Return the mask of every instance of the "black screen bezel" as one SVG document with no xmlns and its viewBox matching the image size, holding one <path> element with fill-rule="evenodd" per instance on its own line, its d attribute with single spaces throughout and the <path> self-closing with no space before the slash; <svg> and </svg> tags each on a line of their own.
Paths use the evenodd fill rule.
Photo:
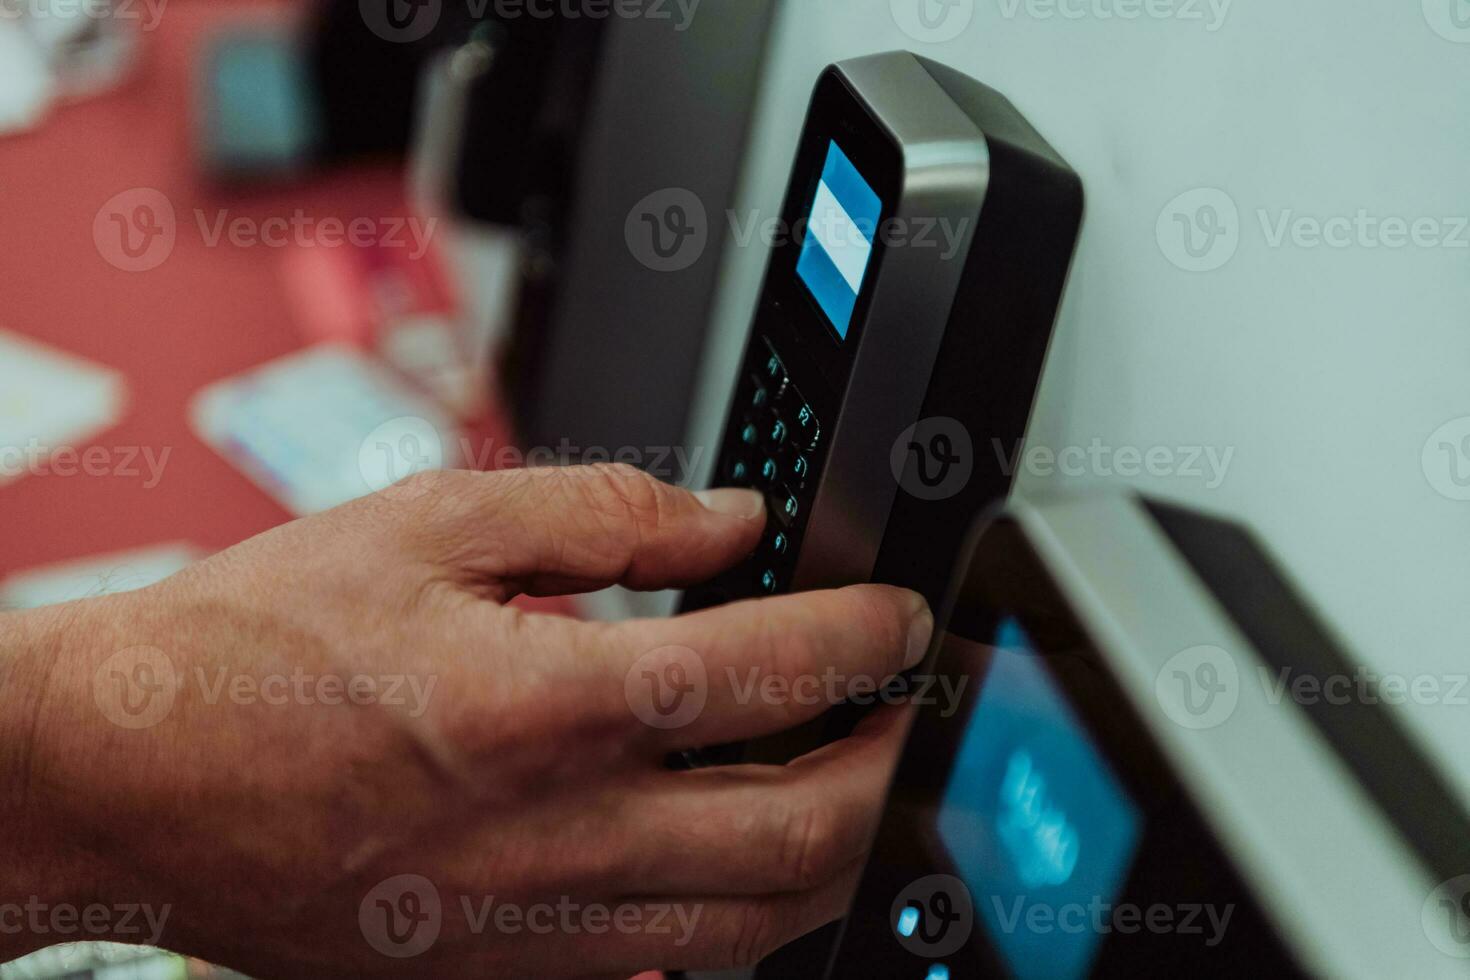
<svg viewBox="0 0 1470 980">
<path fill-rule="evenodd" d="M 1097 646 L 1073 613 L 1017 523 L 1005 517 L 989 523 L 961 567 L 962 581 L 952 600 L 945 631 L 971 643 L 988 644 L 1004 618 L 1013 617 L 1036 646 L 1041 666 L 1082 724 L 1096 748 L 1143 818 L 1133 862 L 1114 902 L 1140 904 L 1209 901 L 1236 906 L 1223 943 L 1207 950 L 1199 936 L 1112 933 L 1104 936 L 1092 965 L 1092 976 L 1133 976 L 1179 970 L 1194 976 L 1233 976 L 1244 970 L 1268 969 L 1287 976 L 1303 975 L 1182 784 L 1096 652 Z M 884 818 L 829 976 L 842 976 L 859 963 L 874 968 L 873 975 L 922 977 L 924 961 L 898 944 L 889 918 L 893 900 L 907 883 L 929 874 L 959 875 L 935 832 L 937 815 L 965 731 L 985 684 L 990 656 L 959 653 L 941 643 L 933 670 L 954 680 L 961 671 L 971 675 L 958 710 L 947 720 L 930 706 L 919 711 L 889 796 Z M 944 960 L 952 978 L 1009 976 L 1010 972 L 998 947 L 989 942 L 979 915 L 966 948 Z"/>
<path fill-rule="evenodd" d="M 765 290 L 766 308 L 787 321 L 791 333 L 834 391 L 843 392 L 860 345 L 874 290 L 887 253 L 884 235 L 878 233 L 844 340 L 797 273 L 809 212 L 818 187 L 830 144 L 835 141 L 882 201 L 879 229 L 887 227 L 899 208 L 904 186 L 904 158 L 900 143 L 849 87 L 839 72 L 829 68 L 818 81 L 796 155 L 782 217 L 783 236 L 773 252 Z"/>
</svg>

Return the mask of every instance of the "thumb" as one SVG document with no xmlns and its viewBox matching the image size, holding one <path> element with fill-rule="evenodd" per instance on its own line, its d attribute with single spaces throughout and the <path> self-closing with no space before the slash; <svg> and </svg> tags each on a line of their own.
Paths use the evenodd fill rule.
<svg viewBox="0 0 1470 980">
<path fill-rule="evenodd" d="M 496 589 L 505 599 L 521 592 L 537 595 L 570 594 L 597 590 L 616 584 L 639 590 L 683 587 L 707 580 L 755 550 L 765 525 L 764 500 L 755 490 L 723 489 L 696 494 L 664 483 L 624 464 L 477 473 L 444 473 L 419 538 L 432 548 L 432 559 Z"/>
</svg>

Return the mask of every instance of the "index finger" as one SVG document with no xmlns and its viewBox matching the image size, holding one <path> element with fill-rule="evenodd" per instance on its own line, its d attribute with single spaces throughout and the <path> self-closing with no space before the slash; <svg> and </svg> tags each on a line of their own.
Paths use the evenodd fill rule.
<svg viewBox="0 0 1470 980">
<path fill-rule="evenodd" d="M 631 713 L 648 728 L 652 751 L 662 752 L 758 738 L 794 728 L 857 694 L 873 694 L 890 678 L 922 661 L 934 630 L 934 619 L 925 600 L 915 592 L 887 586 L 861 585 L 838 590 L 802 593 L 732 604 L 665 620 L 629 622 L 608 627 L 624 674 L 624 695 Z"/>
</svg>

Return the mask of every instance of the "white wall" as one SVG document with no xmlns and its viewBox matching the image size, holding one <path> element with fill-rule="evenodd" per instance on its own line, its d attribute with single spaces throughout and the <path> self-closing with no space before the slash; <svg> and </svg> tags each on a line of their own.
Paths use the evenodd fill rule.
<svg viewBox="0 0 1470 980">
<path fill-rule="evenodd" d="M 1470 415 L 1470 232 L 1452 220 L 1432 232 L 1459 247 L 1365 247 L 1339 247 L 1274 244 L 1263 228 L 1289 216 L 1434 218 L 1470 215 L 1470 124 L 1470 28 L 1451 41 L 1450 6 L 1465 0 L 1379 0 L 1349 5 L 1330 0 L 1178 0 L 1147 0 L 1147 10 L 1179 10 L 1200 17 L 1104 18 L 1130 0 L 958 0 L 951 26 L 973 19 L 953 41 L 927 44 L 900 29 L 894 11 L 940 0 L 786 0 L 738 209 L 777 213 L 810 88 L 822 65 L 846 57 L 904 46 L 950 64 L 1005 92 L 1082 175 L 1089 199 L 1084 232 L 1033 423 L 1034 446 L 1199 447 L 1234 453 L 1222 484 L 1212 488 L 1196 477 L 1022 476 L 1020 492 L 1087 485 L 1130 486 L 1243 518 L 1259 530 L 1369 667 L 1413 675 L 1470 673 L 1470 503 L 1449 499 L 1448 456 L 1437 450 L 1426 467 L 1420 453 L 1441 424 Z M 716 440 L 732 369 L 749 323 L 767 254 L 754 245 L 729 252 L 715 322 L 715 341 L 691 445 Z M 1222 189 L 1240 213 L 1211 256 L 1235 255 L 1214 272 L 1184 272 L 1165 253 L 1183 256 L 1170 214 L 1162 244 L 1156 226 L 1173 198 L 1196 187 Z M 1406 706 L 1405 714 L 1470 792 L 1470 689 L 1459 705 Z"/>
</svg>

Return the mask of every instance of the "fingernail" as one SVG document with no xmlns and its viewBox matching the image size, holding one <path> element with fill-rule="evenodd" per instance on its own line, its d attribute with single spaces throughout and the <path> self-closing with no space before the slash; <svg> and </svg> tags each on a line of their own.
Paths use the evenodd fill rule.
<svg viewBox="0 0 1470 980">
<path fill-rule="evenodd" d="M 723 488 L 696 493 L 695 497 L 705 508 L 720 515 L 745 520 L 752 520 L 762 515 L 764 508 L 764 498 L 758 491 L 745 489 Z"/>
<path fill-rule="evenodd" d="M 905 670 L 913 669 L 922 662 L 929 649 L 935 626 L 934 617 L 926 602 L 912 621 L 909 629 L 904 667 Z"/>
</svg>

